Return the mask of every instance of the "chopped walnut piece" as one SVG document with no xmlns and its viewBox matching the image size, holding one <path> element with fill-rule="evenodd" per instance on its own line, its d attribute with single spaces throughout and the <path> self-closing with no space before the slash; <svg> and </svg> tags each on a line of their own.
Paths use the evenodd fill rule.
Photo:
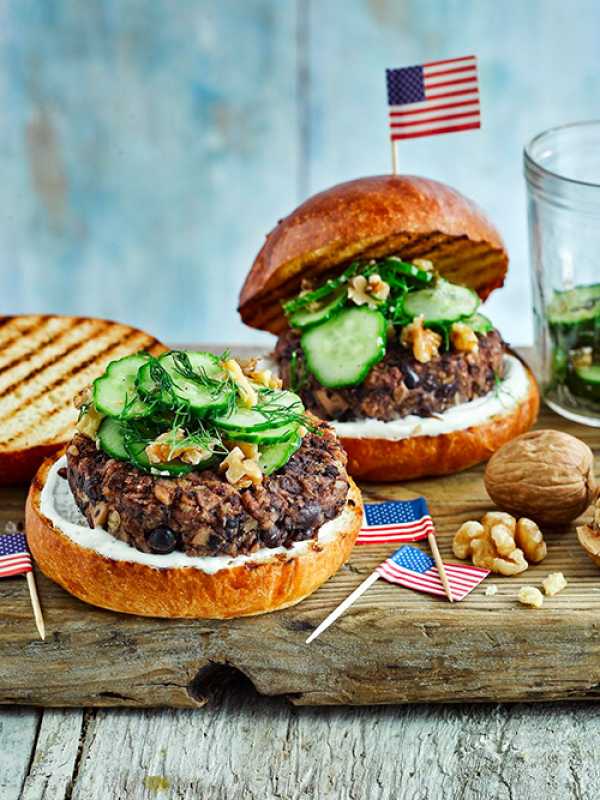
<svg viewBox="0 0 600 800">
<path fill-rule="evenodd" d="M 460 322 L 452 323 L 450 336 L 452 344 L 457 351 L 464 352 L 477 352 L 479 348 L 477 336 L 473 330 L 467 324 Z"/>
<path fill-rule="evenodd" d="M 507 527 L 513 535 L 516 531 L 516 526 L 517 522 L 515 517 L 506 512 L 498 511 L 487 512 L 482 518 L 481 523 L 486 530 L 491 530 L 491 528 L 498 524 L 501 524 Z"/>
<path fill-rule="evenodd" d="M 75 408 L 79 409 L 91 403 L 93 399 L 92 386 L 88 385 L 79 391 L 74 397 L 73 402 Z"/>
<path fill-rule="evenodd" d="M 258 400 L 258 395 L 256 390 L 251 384 L 249 379 L 244 373 L 239 363 L 234 359 L 228 359 L 222 362 L 222 367 L 232 379 L 236 385 L 241 405 L 247 408 L 251 408 L 257 404 Z"/>
<path fill-rule="evenodd" d="M 113 509 L 108 513 L 107 522 L 107 526 L 108 532 L 113 533 L 117 532 L 120 527 L 121 523 L 121 518 L 119 512 Z"/>
<path fill-rule="evenodd" d="M 541 608 L 544 602 L 544 598 L 540 590 L 532 586 L 523 586 L 519 591 L 517 598 L 520 603 L 524 605 L 536 608 Z"/>
<path fill-rule="evenodd" d="M 539 563 L 547 556 L 547 547 L 542 534 L 537 524 L 531 520 L 524 517 L 518 520 L 516 528 L 515 539 L 516 543 L 523 551 L 527 559 L 531 563 Z"/>
<path fill-rule="evenodd" d="M 211 455 L 211 451 L 197 444 L 189 443 L 178 444 L 186 439 L 185 433 L 181 428 L 174 431 L 168 431 L 158 436 L 156 440 L 150 444 L 145 448 L 145 452 L 151 464 L 165 463 L 176 460 L 189 464 L 196 465 L 207 459 Z"/>
<path fill-rule="evenodd" d="M 283 384 L 282 380 L 278 377 L 269 369 L 261 370 L 246 372 L 247 377 L 254 382 L 269 389 L 281 389 Z"/>
<path fill-rule="evenodd" d="M 253 443 L 238 441 L 235 442 L 231 441 L 226 443 L 229 450 L 232 450 L 237 447 L 241 450 L 245 458 L 249 458 L 254 460 L 258 460 L 259 452 L 258 445 L 255 443 Z"/>
<path fill-rule="evenodd" d="M 434 266 L 433 262 L 428 259 L 422 258 L 416 258 L 412 260 L 413 265 L 425 271 L 430 272 L 434 272 Z"/>
<path fill-rule="evenodd" d="M 500 556 L 510 556 L 515 549 L 516 542 L 509 528 L 502 524 L 497 524 L 490 529 L 490 537 L 497 551 Z"/>
<path fill-rule="evenodd" d="M 248 359 L 240 359 L 238 362 L 244 374 L 253 382 L 271 389 L 278 389 L 282 388 L 282 380 L 275 375 L 270 369 L 258 370 L 257 367 L 259 360 L 256 356 Z"/>
<path fill-rule="evenodd" d="M 442 336 L 432 330 L 423 327 L 423 316 L 414 318 L 413 322 L 407 325 L 402 329 L 401 338 L 402 345 L 406 347 L 412 347 L 414 357 L 421 363 L 427 363 L 439 355 L 439 351 L 442 341 Z"/>
<path fill-rule="evenodd" d="M 485 535 L 484 527 L 477 521 L 467 521 L 460 526 L 453 539 L 453 550 L 454 554 L 457 558 L 464 559 L 468 558 L 471 553 L 472 541 L 477 538 L 483 538 Z"/>
<path fill-rule="evenodd" d="M 369 276 L 367 288 L 368 293 L 380 301 L 386 301 L 390 292 L 390 287 L 381 277 L 378 273 L 374 273 Z"/>
<path fill-rule="evenodd" d="M 498 590 L 497 586 L 495 585 L 488 585 L 483 593 L 487 596 L 493 596 L 497 594 Z"/>
<path fill-rule="evenodd" d="M 380 303 L 386 300 L 389 295 L 390 289 L 389 285 L 383 281 L 378 274 L 374 273 L 367 278 L 362 275 L 356 276 L 349 281 L 348 292 L 348 297 L 357 305 L 361 306 L 366 304 L 371 308 L 377 308 Z"/>
<path fill-rule="evenodd" d="M 76 430 L 89 438 L 94 439 L 105 416 L 96 410 L 97 409 L 91 404 L 81 415 L 76 424 Z"/>
<path fill-rule="evenodd" d="M 239 489 L 243 488 L 247 488 L 253 484 L 258 484 L 262 482 L 262 472 L 257 461 L 252 458 L 246 458 L 241 448 L 236 446 L 229 453 L 219 466 L 220 471 L 225 473 L 225 477 L 229 483 Z"/>
<path fill-rule="evenodd" d="M 551 573 L 541 582 L 546 596 L 554 596 L 565 588 L 568 584 L 562 572 L 554 572 L 556 573 Z"/>
</svg>

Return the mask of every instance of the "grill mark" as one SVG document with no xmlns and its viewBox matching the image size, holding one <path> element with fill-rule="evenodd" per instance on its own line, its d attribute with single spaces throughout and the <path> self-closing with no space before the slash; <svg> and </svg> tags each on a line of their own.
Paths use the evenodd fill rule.
<svg viewBox="0 0 600 800">
<path fill-rule="evenodd" d="M 34 321 L 28 326 L 19 329 L 15 329 L 15 334 L 3 342 L 0 343 L 0 352 L 5 349 L 16 341 L 22 336 L 26 334 L 30 334 L 36 332 L 44 324 L 48 322 L 49 318 L 48 316 L 41 316 L 35 321 Z M 7 324 L 15 319 L 13 316 L 5 319 L 5 321 L 0 323 L 0 326 Z"/>
<path fill-rule="evenodd" d="M 67 373 L 62 375 L 52 383 L 44 387 L 35 396 L 26 398 L 21 404 L 6 415 L 0 418 L 0 422 L 17 415 L 26 406 L 30 404 L 46 393 L 54 390 L 65 383 L 72 377 L 78 373 L 83 371 L 106 354 L 112 351 L 124 346 L 132 339 L 140 335 L 139 331 L 133 329 L 124 339 L 120 339 L 106 347 L 101 351 L 75 367 Z M 65 406 L 58 406 L 54 408 L 42 418 L 36 421 L 38 425 L 42 426 L 52 417 L 64 410 Z M 27 431 L 25 430 L 19 430 L 12 434 L 9 439 L 0 440 L 0 444 L 5 445 L 9 444 Z M 144 349 L 143 343 L 139 349 Z"/>
<path fill-rule="evenodd" d="M 151 353 L 151 352 L 155 347 L 156 346 L 160 344 L 158 340 L 154 338 L 150 338 L 150 344 L 141 349 L 147 350 L 146 351 Z"/>
<path fill-rule="evenodd" d="M 50 345 L 58 342 L 73 330 L 79 319 L 68 318 L 68 328 L 58 330 L 47 341 L 33 346 L 28 350 L 16 357 L 0 368 L 0 375 L 6 372 L 16 364 L 28 359 L 32 354 L 37 354 L 36 348 L 43 352 L 44 349 Z M 73 348 L 69 348 L 64 354 L 60 354 L 52 360 L 43 365 L 42 368 L 48 365 L 55 363 L 57 359 L 70 352 Z M 21 378 L 18 382 L 23 382 L 32 375 L 39 373 L 39 367 L 32 373 L 28 373 Z M 0 398 L 1 398 L 18 383 L 10 385 L 0 392 Z M 24 332 L 30 335 L 35 331 L 28 330 Z"/>
</svg>

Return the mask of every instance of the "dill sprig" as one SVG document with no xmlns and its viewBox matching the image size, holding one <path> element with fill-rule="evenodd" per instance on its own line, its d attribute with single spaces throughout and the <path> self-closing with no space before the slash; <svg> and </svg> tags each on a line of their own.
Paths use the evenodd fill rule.
<svg viewBox="0 0 600 800">
<path fill-rule="evenodd" d="M 328 279 L 321 285 L 309 291 L 304 291 L 282 304 L 285 315 L 290 317 L 298 311 L 313 305 L 324 306 L 333 299 L 333 294 L 355 276 L 361 275 L 368 279 L 372 274 L 379 274 L 383 281 L 389 285 L 390 291 L 387 300 L 378 302 L 377 309 L 396 327 L 402 327 L 410 322 L 412 317 L 404 312 L 404 302 L 407 295 L 411 292 L 424 287 L 423 281 L 405 272 L 407 267 L 415 269 L 413 265 L 397 257 L 387 257 L 387 258 L 365 262 L 355 261 L 338 277 Z M 436 280 L 437 275 L 432 275 L 429 285 Z"/>
</svg>

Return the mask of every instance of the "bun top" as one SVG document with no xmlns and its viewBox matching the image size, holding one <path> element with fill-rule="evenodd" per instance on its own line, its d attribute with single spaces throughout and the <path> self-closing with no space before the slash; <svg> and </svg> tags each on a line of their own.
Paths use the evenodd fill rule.
<svg viewBox="0 0 600 800">
<path fill-rule="evenodd" d="M 494 288 L 502 286 L 507 269 L 508 259 L 500 234 L 476 205 L 452 188 L 439 182 L 415 176 L 384 175 L 362 178 L 339 184 L 308 199 L 279 223 L 269 234 L 254 262 L 240 293 L 239 311 L 245 324 L 278 334 L 287 326 L 280 303 L 299 292 L 302 278 L 325 278 L 338 274 L 354 259 L 368 260 L 395 254 L 409 261 L 417 257 L 430 259 L 447 279 L 474 288 L 484 300 Z"/>
</svg>

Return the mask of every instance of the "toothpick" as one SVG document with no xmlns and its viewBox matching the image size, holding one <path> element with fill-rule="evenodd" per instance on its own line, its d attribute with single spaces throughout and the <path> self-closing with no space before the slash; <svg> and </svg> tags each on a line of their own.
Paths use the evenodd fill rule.
<svg viewBox="0 0 600 800">
<path fill-rule="evenodd" d="M 310 635 L 306 640 L 306 644 L 310 643 L 315 639 L 345 612 L 370 586 L 376 582 L 380 575 L 375 570 L 371 575 L 364 580 L 337 608 L 328 615 Z"/>
<path fill-rule="evenodd" d="M 440 555 L 435 534 L 431 531 L 428 535 L 428 540 L 430 547 L 438 572 L 442 584 L 449 601 L 453 603 L 453 598 L 443 562 Z"/>
<path fill-rule="evenodd" d="M 32 571 L 31 571 L 26 574 L 27 582 L 36 625 L 38 631 L 41 639 L 45 641 L 45 626 L 38 595 L 34 575 Z"/>
<path fill-rule="evenodd" d="M 392 171 L 394 175 L 398 175 L 397 168 L 397 160 L 396 141 L 391 139 L 392 162 Z"/>
</svg>

